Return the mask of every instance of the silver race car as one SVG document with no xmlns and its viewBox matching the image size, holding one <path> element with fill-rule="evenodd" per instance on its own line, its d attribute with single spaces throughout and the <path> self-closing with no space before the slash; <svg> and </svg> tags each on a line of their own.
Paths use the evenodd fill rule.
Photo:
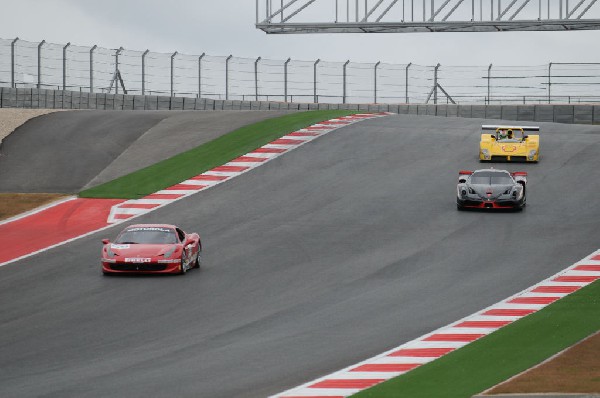
<svg viewBox="0 0 600 398">
<path fill-rule="evenodd" d="M 471 209 L 507 209 L 522 210 L 526 204 L 526 194 L 527 172 L 515 172 L 511 173 L 505 170 L 499 170 L 491 168 L 472 171 L 463 170 L 459 172 L 459 178 L 457 188 L 457 206 L 458 210 Z"/>
</svg>

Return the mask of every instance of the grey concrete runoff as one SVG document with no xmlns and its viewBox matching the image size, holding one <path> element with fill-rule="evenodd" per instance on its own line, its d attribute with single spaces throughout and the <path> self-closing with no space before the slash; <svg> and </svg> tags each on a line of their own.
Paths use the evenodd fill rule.
<svg viewBox="0 0 600 398">
<path fill-rule="evenodd" d="M 202 144 L 245 125 L 269 118 L 284 115 L 287 111 L 149 111 L 145 112 L 129 111 L 74 111 L 56 113 L 39 117 L 28 122 L 4 139 L 0 152 L 0 192 L 43 192 L 76 193 L 87 187 L 98 185 L 155 163 Z"/>
<path fill-rule="evenodd" d="M 336 130 L 241 176 L 136 219 L 134 223 L 169 222 L 200 233 L 205 251 L 202 269 L 180 277 L 102 277 L 99 262 L 102 237 L 113 238 L 123 226 L 116 226 L 0 268 L 0 396 L 111 397 L 164 397 L 259 398 L 275 394 L 377 355 L 496 303 L 547 278 L 598 249 L 600 209 L 594 202 L 600 189 L 600 128 L 596 126 L 542 124 L 542 160 L 537 164 L 494 164 L 498 167 L 529 172 L 528 206 L 522 213 L 458 212 L 454 203 L 458 170 L 482 168 L 477 159 L 480 126 L 490 120 L 401 115 L 366 121 Z"/>
</svg>

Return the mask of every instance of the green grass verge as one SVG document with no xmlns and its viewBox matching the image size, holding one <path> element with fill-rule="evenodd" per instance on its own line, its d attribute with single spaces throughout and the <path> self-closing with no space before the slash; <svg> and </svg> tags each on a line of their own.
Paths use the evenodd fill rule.
<svg viewBox="0 0 600 398">
<path fill-rule="evenodd" d="M 592 334 L 600 329 L 600 283 L 598 281 L 530 315 L 460 349 L 403 375 L 353 395 L 352 398 L 393 398 L 401 397 L 420 398 L 469 398 L 535 365 Z"/>
<path fill-rule="evenodd" d="M 202 145 L 150 166 L 101 185 L 80 192 L 78 196 L 86 198 L 110 198 L 137 199 L 173 185 L 221 165 L 268 143 L 286 134 L 313 124 L 333 118 L 357 113 L 357 111 L 331 110 L 320 110 L 294 113 L 279 117 L 265 120 L 233 131 Z"/>
</svg>

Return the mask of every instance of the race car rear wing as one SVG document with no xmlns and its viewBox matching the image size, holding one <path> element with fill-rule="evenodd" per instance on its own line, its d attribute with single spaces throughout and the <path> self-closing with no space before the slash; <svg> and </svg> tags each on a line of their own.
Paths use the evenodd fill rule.
<svg viewBox="0 0 600 398">
<path fill-rule="evenodd" d="M 496 125 L 482 125 L 482 130 L 485 131 L 495 131 L 499 128 L 506 129 L 521 129 L 525 132 L 539 132 L 541 127 L 537 126 L 518 126 Z"/>
</svg>

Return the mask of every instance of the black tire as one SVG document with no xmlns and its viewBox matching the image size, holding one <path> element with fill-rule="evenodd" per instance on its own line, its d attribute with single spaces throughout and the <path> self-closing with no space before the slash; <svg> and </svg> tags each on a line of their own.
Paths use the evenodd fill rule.
<svg viewBox="0 0 600 398">
<path fill-rule="evenodd" d="M 198 254 L 196 260 L 195 260 L 193 268 L 195 268 L 200 269 L 201 265 L 201 251 L 198 251 Z"/>
<path fill-rule="evenodd" d="M 460 211 L 464 211 L 465 209 L 464 207 L 459 204 L 457 204 L 457 210 Z"/>
<path fill-rule="evenodd" d="M 187 269 L 185 265 L 185 258 L 183 254 L 182 253 L 181 262 L 181 269 L 179 273 L 181 275 L 185 275 L 185 274 L 187 271 Z"/>
</svg>

